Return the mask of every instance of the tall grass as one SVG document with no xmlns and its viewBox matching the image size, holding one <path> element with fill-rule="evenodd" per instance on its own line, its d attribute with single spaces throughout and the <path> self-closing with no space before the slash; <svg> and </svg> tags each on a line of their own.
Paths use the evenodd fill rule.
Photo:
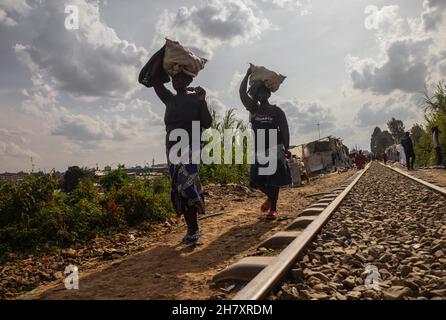
<svg viewBox="0 0 446 320">
<path fill-rule="evenodd" d="M 200 177 L 204 183 L 210 183 L 227 184 L 231 183 L 248 184 L 249 166 L 247 163 L 247 158 L 248 150 L 246 141 L 242 141 L 243 145 L 243 164 L 235 164 L 227 165 L 223 164 L 225 155 L 224 150 L 224 141 L 222 141 L 221 148 L 221 164 L 204 164 L 200 166 Z M 218 130 L 223 138 L 224 130 L 238 130 L 243 133 L 247 128 L 247 124 L 235 116 L 235 109 L 231 109 L 226 112 L 220 120 L 214 109 L 211 109 L 211 114 L 213 118 L 212 129 Z M 232 152 L 233 160 L 235 160 L 235 151 L 236 147 L 234 143 L 232 147 Z"/>
</svg>

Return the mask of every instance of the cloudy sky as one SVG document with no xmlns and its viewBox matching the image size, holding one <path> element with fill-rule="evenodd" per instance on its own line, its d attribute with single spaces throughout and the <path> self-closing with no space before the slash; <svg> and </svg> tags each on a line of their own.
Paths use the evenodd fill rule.
<svg viewBox="0 0 446 320">
<path fill-rule="evenodd" d="M 370 136 L 375 126 L 382 126 L 393 116 L 404 120 L 407 127 L 423 120 L 420 105 L 421 91 L 446 76 L 446 0 L 257 0 L 218 0 L 198 1 L 176 0 L 103 0 L 0 0 L 0 171 L 30 170 L 32 156 L 38 170 L 65 169 L 68 165 L 95 166 L 125 164 L 129 166 L 151 161 L 164 162 L 164 146 L 163 107 L 152 91 L 137 84 L 137 74 L 150 55 L 162 46 L 166 36 L 179 41 L 210 60 L 206 68 L 196 79 L 196 83 L 206 88 L 212 105 L 220 114 L 230 108 L 237 108 L 239 117 L 247 119 L 238 98 L 237 88 L 250 62 L 268 67 L 289 77 L 272 99 L 287 113 L 292 133 L 292 144 L 300 144 L 318 137 L 316 122 L 321 124 L 322 135 L 335 135 L 344 139 L 347 145 L 368 149 Z M 66 20 L 71 12 L 65 5 L 74 6 L 79 9 L 79 28 L 74 31 Z"/>
</svg>

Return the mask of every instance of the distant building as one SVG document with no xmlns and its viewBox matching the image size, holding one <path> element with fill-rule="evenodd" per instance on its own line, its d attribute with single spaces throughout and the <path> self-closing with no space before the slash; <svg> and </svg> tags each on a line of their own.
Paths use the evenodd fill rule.
<svg viewBox="0 0 446 320">
<path fill-rule="evenodd" d="M 127 174 L 131 175 L 135 175 L 136 176 L 145 174 L 148 171 L 145 169 L 140 167 L 136 167 L 134 168 L 125 168 L 124 170 Z"/>
<path fill-rule="evenodd" d="M 29 174 L 24 172 L 12 173 L 5 172 L 5 173 L 0 174 L 0 181 L 9 181 L 18 182 L 23 180 L 23 179 Z"/>
<path fill-rule="evenodd" d="M 150 169 L 151 172 L 159 174 L 165 174 L 167 175 L 169 171 L 169 168 L 167 163 L 163 164 L 154 164 Z"/>
<path fill-rule="evenodd" d="M 310 174 L 312 173 L 324 171 L 334 171 L 336 167 L 350 167 L 349 150 L 342 142 L 342 140 L 329 136 L 329 137 L 318 140 L 292 148 L 291 153 L 301 159 L 304 163 L 306 168 Z"/>
<path fill-rule="evenodd" d="M 1 173 L 0 176 L 0 181 L 5 181 L 20 182 L 24 180 L 27 176 L 32 175 L 38 177 L 46 176 L 44 175 L 46 174 L 42 172 L 30 173 L 25 172 L 21 171 L 22 172 L 14 173 L 7 173 L 9 172 Z M 57 173 L 51 173 L 56 175 L 55 176 L 57 179 L 58 177 Z"/>
<path fill-rule="evenodd" d="M 123 170 L 130 176 L 137 178 L 144 178 L 150 176 L 166 175 L 168 172 L 168 165 L 166 164 L 155 164 L 157 165 L 153 165 L 150 167 L 144 167 L 138 166 L 131 168 L 125 168 L 121 169 Z M 95 176 L 100 177 L 104 176 L 112 170 L 111 166 L 107 166 L 101 171 L 102 170 L 95 171 Z"/>
</svg>

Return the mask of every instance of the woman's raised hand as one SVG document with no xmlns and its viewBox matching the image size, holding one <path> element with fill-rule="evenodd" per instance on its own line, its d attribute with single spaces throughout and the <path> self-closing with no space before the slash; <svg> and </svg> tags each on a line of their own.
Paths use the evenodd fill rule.
<svg viewBox="0 0 446 320">
<path fill-rule="evenodd" d="M 206 91 L 201 87 L 196 87 L 195 89 L 195 93 L 197 97 L 200 101 L 204 101 L 206 97 Z"/>
</svg>

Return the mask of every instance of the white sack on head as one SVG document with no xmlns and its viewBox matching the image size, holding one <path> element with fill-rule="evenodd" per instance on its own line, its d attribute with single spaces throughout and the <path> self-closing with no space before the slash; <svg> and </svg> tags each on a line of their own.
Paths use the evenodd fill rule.
<svg viewBox="0 0 446 320">
<path fill-rule="evenodd" d="M 257 81 L 262 81 L 264 82 L 266 87 L 272 92 L 276 92 L 278 90 L 280 86 L 286 78 L 287 77 L 267 69 L 265 67 L 252 65 L 251 63 L 251 70 L 252 72 L 250 78 L 250 85 Z"/>
<path fill-rule="evenodd" d="M 206 59 L 199 57 L 193 53 L 188 49 L 184 48 L 180 43 L 167 39 L 166 40 L 165 51 L 163 63 L 163 68 L 171 77 L 181 72 L 183 72 L 193 77 L 196 77 L 200 71 L 204 68 L 207 61 Z"/>
</svg>

